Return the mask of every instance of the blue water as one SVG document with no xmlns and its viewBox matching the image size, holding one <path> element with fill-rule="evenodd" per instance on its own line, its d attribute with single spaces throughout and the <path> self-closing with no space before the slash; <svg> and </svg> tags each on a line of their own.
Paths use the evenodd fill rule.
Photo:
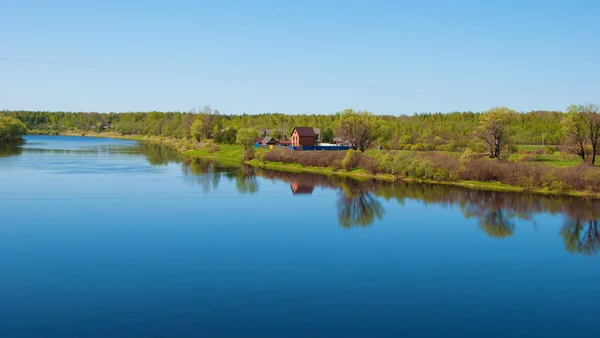
<svg viewBox="0 0 600 338">
<path fill-rule="evenodd" d="M 26 144 L 0 153 L 0 337 L 443 337 L 550 337 L 595 336 L 600 303 L 594 287 L 600 281 L 599 234 L 600 204 L 591 200 L 473 191 L 453 187 L 397 183 L 360 182 L 317 176 L 285 174 L 238 167 L 226 167 L 181 157 L 167 148 L 128 141 L 79 137 L 29 136 Z"/>
</svg>

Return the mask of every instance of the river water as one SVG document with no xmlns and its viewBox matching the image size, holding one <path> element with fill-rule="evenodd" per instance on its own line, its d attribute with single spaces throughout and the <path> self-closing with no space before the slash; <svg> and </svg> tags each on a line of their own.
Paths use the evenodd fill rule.
<svg viewBox="0 0 600 338">
<path fill-rule="evenodd" d="M 79 137 L 28 136 L 24 145 L 0 147 L 0 337 L 441 337 L 549 337 L 596 336 L 600 299 L 594 288 L 600 281 L 599 242 L 600 202 L 592 200 L 470 190 L 448 186 L 349 180 L 316 175 L 279 173 L 240 167 L 225 167 L 207 162 L 184 158 L 168 148 L 130 141 Z"/>
</svg>

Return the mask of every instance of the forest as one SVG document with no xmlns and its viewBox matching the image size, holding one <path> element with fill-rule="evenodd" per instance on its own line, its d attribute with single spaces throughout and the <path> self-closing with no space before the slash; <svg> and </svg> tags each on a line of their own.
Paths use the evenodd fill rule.
<svg viewBox="0 0 600 338">
<path fill-rule="evenodd" d="M 259 130 L 267 130 L 276 138 L 286 138 L 294 126 L 309 126 L 321 129 L 324 138 L 333 138 L 337 131 L 338 124 L 344 112 L 332 114 L 308 114 L 290 115 L 274 113 L 251 115 L 246 114 L 236 115 L 222 114 L 208 106 L 197 111 L 183 112 L 137 112 L 115 113 L 80 112 L 5 111 L 0 114 L 20 119 L 33 134 L 60 134 L 68 131 L 95 132 L 116 132 L 123 135 L 144 135 L 177 138 L 187 138 L 198 136 L 221 138 L 230 142 L 234 139 L 220 133 L 230 129 L 253 128 Z M 456 151 L 474 145 L 473 133 L 485 112 L 451 112 L 449 113 L 426 113 L 409 116 L 373 115 L 376 120 L 376 127 L 374 144 L 380 144 L 384 149 Z M 515 114 L 510 123 L 510 143 L 515 145 L 526 144 L 540 144 L 559 145 L 565 140 L 565 134 L 561 124 L 568 113 L 556 111 L 533 111 Z M 194 122 L 199 121 L 203 123 L 196 123 L 197 128 L 192 128 Z"/>
</svg>

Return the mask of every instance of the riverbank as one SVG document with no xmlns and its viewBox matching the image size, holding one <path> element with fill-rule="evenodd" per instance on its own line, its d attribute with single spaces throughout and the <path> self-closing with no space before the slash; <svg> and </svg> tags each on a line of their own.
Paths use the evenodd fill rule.
<svg viewBox="0 0 600 338">
<path fill-rule="evenodd" d="M 199 143 L 194 141 L 152 136 L 128 135 L 120 135 L 116 133 L 65 133 L 61 135 L 114 138 L 161 144 L 174 148 L 187 157 L 216 161 L 228 165 L 238 165 L 242 163 L 258 168 L 276 171 L 299 173 L 305 173 L 352 178 L 356 180 L 366 180 L 370 179 L 390 181 L 400 180 L 410 182 L 418 182 L 458 186 L 471 189 L 504 192 L 523 192 L 539 194 L 600 198 L 600 193 L 587 189 L 572 189 L 557 176 L 561 169 L 538 164 L 534 166 L 522 164 L 501 163 L 502 166 L 510 165 L 521 176 L 514 181 L 523 182 L 526 186 L 518 184 L 509 184 L 498 181 L 482 181 L 470 179 L 458 179 L 450 172 L 432 161 L 426 152 L 411 154 L 403 154 L 404 159 L 409 158 L 414 162 L 409 164 L 393 161 L 387 164 L 393 173 L 370 172 L 362 168 L 346 170 L 329 166 L 314 166 L 261 160 L 269 150 L 263 148 L 255 149 L 257 157 L 248 161 L 243 161 L 243 148 L 238 145 L 218 145 L 211 143 Z M 375 159 L 375 155 L 364 156 L 378 163 L 378 166 L 386 165 L 385 159 L 379 158 Z M 549 180 L 543 184 L 537 185 L 530 176 L 537 176 L 538 180 Z M 536 171 L 529 174 L 525 171 L 533 168 L 543 169 L 542 173 Z M 593 180 L 596 176 L 585 172 L 581 175 Z M 480 161 L 469 165 L 478 166 L 485 162 Z M 424 178 L 409 177 L 420 175 Z M 437 176 L 441 179 L 431 179 Z M 412 171 L 407 175 L 408 169 Z M 572 176 L 576 174 L 568 172 Z"/>
</svg>

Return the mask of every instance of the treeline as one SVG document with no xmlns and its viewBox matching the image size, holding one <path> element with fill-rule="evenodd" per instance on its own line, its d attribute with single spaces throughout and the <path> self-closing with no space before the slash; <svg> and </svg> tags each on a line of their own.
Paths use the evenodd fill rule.
<svg viewBox="0 0 600 338">
<path fill-rule="evenodd" d="M 32 133 L 49 134 L 71 131 L 92 132 L 102 132 L 111 131 L 126 135 L 145 135 L 181 138 L 199 137 L 221 137 L 226 142 L 231 142 L 236 138 L 231 135 L 219 135 L 226 130 L 231 129 L 253 128 L 259 130 L 268 130 L 271 136 L 278 138 L 287 138 L 294 126 L 309 126 L 321 129 L 321 135 L 329 139 L 336 136 L 338 125 L 343 113 L 311 115 L 306 114 L 292 115 L 269 113 L 254 115 L 225 115 L 206 107 L 198 112 L 131 112 L 125 113 L 6 111 L 0 113 L 21 120 Z M 377 124 L 376 141 L 385 149 L 422 150 L 435 150 L 454 151 L 473 146 L 473 132 L 479 124 L 483 113 L 465 112 L 453 112 L 451 113 L 433 113 L 404 116 L 376 115 Z M 567 113 L 552 111 L 533 111 L 516 114 L 510 122 L 510 142 L 516 144 L 541 144 L 543 137 L 545 144 L 561 144 L 565 138 L 561 124 Z"/>
</svg>

